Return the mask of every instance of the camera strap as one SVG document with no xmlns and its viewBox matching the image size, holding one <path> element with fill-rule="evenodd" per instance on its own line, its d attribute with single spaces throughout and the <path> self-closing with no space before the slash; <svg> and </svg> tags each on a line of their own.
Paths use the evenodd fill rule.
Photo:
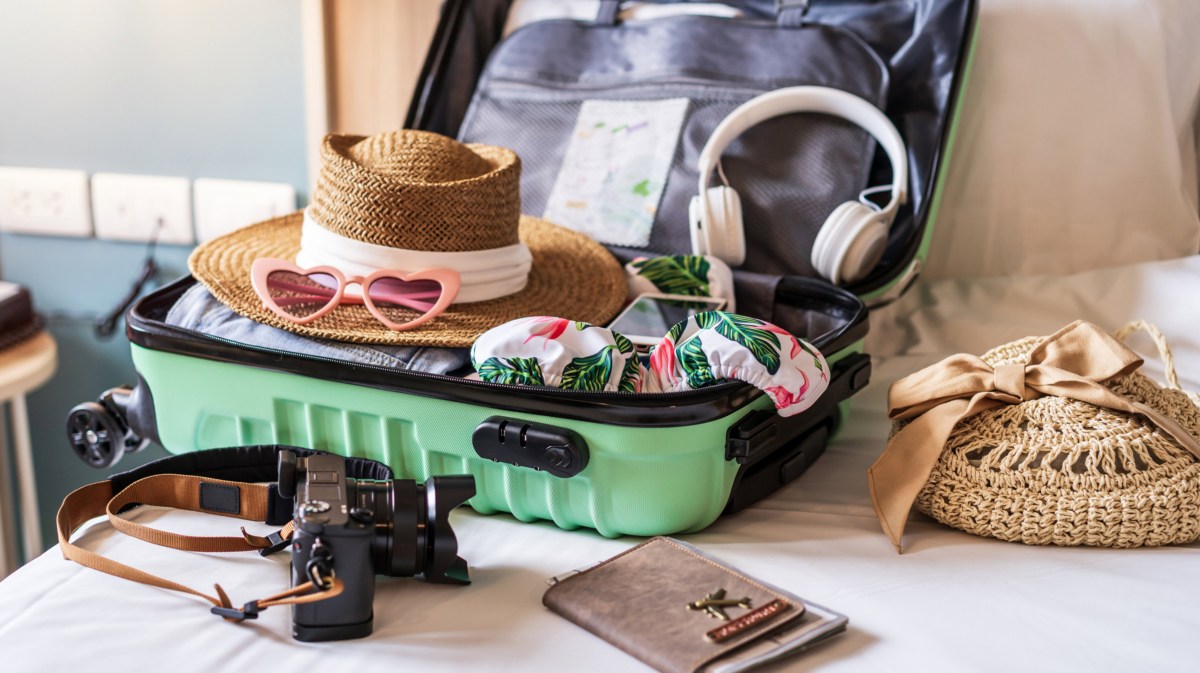
<svg viewBox="0 0 1200 673">
<path fill-rule="evenodd" d="M 132 522 L 119 516 L 120 512 L 137 505 L 151 505 L 211 513 L 253 521 L 269 521 L 275 495 L 273 486 L 178 474 L 150 474 L 114 492 L 115 484 L 121 483 L 118 477 L 80 487 L 65 498 L 56 518 L 59 544 L 65 558 L 113 576 L 202 598 L 213 604 L 212 612 L 232 622 L 255 618 L 260 611 L 273 606 L 315 602 L 335 597 L 343 591 L 343 582 L 331 574 L 320 576 L 282 592 L 235 607 L 222 587 L 214 583 L 216 597 L 107 558 L 72 543 L 69 538 L 87 521 L 104 515 L 118 531 L 153 544 L 193 552 L 223 552 L 266 551 L 286 544 L 293 532 L 290 521 L 280 532 L 264 537 L 247 533 L 243 527 L 241 536 L 216 537 L 183 535 Z"/>
</svg>

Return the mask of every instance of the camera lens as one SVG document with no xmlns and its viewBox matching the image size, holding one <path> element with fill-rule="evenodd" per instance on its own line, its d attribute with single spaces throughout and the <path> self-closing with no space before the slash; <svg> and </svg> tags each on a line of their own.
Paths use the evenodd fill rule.
<svg viewBox="0 0 1200 673">
<path fill-rule="evenodd" d="M 373 512 L 375 536 L 372 542 L 373 565 L 377 573 L 390 576 L 410 576 L 422 574 L 430 582 L 469 583 L 466 562 L 457 556 L 457 541 L 448 521 L 449 512 L 475 494 L 474 478 L 470 476 L 432 477 L 422 484 L 409 480 L 375 481 L 347 479 L 348 500 L 358 508 Z"/>
</svg>

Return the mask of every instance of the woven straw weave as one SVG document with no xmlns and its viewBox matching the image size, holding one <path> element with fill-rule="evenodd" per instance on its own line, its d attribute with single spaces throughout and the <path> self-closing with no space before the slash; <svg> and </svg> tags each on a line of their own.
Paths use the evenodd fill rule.
<svg viewBox="0 0 1200 673">
<path fill-rule="evenodd" d="M 986 411 L 962 420 L 955 428 L 916 505 L 919 510 L 945 524 L 978 535 L 1035 545 L 1088 546 L 1125 548 L 1190 542 L 1200 537 L 1200 462 L 1167 434 L 1135 416 L 1064 398 L 1045 397 Z M 1154 328 L 1138 323 L 1118 332 L 1118 339 L 1135 327 L 1146 327 L 1158 340 L 1173 387 L 1161 387 L 1139 372 L 1105 383 L 1115 393 L 1150 406 L 1181 424 L 1189 433 L 1200 437 L 1200 397 L 1178 389 L 1168 350 Z M 986 352 L 981 358 L 992 366 L 1022 363 L 1044 337 L 1029 337 Z"/>
<path fill-rule="evenodd" d="M 499 248 L 519 243 L 516 223 L 520 215 L 520 160 L 509 148 L 481 145 L 465 145 L 434 133 L 397 132 L 368 137 L 331 134 L 322 142 L 320 178 L 312 194 L 311 215 L 327 229 L 347 238 L 401 249 L 446 252 L 456 252 Z"/>
</svg>

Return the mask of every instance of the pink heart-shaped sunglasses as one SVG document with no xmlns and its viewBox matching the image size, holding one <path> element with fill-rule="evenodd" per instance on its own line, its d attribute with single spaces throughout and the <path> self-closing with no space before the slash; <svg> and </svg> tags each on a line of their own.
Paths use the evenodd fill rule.
<svg viewBox="0 0 1200 673">
<path fill-rule="evenodd" d="M 382 269 L 365 276 L 346 276 L 332 266 L 321 266 L 305 269 L 287 260 L 274 258 L 258 258 L 251 266 L 251 284 L 266 308 L 288 321 L 301 325 L 313 322 L 342 304 L 363 305 L 374 317 L 391 330 L 399 331 L 417 327 L 439 315 L 453 302 L 459 291 L 461 280 L 458 272 L 443 268 L 405 272 Z M 360 294 L 345 294 L 346 288 L 354 283 L 360 287 Z"/>
</svg>

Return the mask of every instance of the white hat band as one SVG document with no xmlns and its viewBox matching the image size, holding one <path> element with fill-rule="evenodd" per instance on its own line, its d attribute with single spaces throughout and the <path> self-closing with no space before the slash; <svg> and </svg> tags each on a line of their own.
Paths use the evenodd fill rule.
<svg viewBox="0 0 1200 673">
<path fill-rule="evenodd" d="M 313 219 L 305 210 L 300 246 L 295 262 L 302 267 L 331 266 L 348 275 L 366 276 L 375 271 L 385 269 L 405 272 L 436 268 L 447 268 L 460 273 L 461 285 L 455 304 L 492 300 L 517 293 L 525 288 L 532 263 L 532 255 L 524 242 L 493 249 L 457 252 L 435 252 L 400 249 L 347 238 L 332 232 Z"/>
</svg>

